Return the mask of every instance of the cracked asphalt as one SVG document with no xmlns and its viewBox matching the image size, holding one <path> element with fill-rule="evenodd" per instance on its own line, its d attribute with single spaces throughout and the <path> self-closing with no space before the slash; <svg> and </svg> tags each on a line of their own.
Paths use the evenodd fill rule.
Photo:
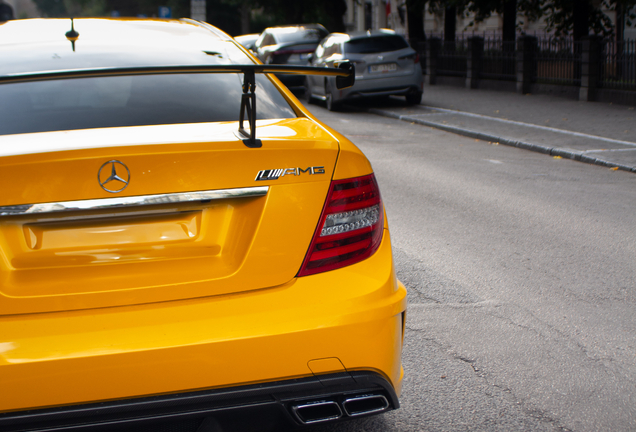
<svg viewBox="0 0 636 432">
<path fill-rule="evenodd" d="M 357 144 L 371 159 L 387 210 L 398 277 L 409 288 L 409 304 L 403 360 L 406 373 L 401 397 L 402 409 L 380 416 L 312 429 L 317 432 L 372 431 L 636 431 L 636 229 L 636 177 L 633 173 L 591 165 L 445 132 L 439 129 L 362 112 L 361 106 L 332 114 L 320 106 L 309 106 L 314 114 Z M 603 127 L 588 122 L 583 133 L 603 133 Z M 387 110 L 400 103 L 390 99 Z"/>
</svg>

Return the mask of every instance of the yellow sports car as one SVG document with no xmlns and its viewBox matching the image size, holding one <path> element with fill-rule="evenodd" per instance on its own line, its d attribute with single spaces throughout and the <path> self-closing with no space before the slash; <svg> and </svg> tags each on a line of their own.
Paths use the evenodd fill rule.
<svg viewBox="0 0 636 432">
<path fill-rule="evenodd" d="M 0 431 L 161 430 L 202 431 L 275 429 L 280 424 L 307 425 L 379 413 L 397 408 L 402 378 L 401 354 L 406 310 L 406 290 L 395 277 L 388 227 L 378 186 L 369 161 L 350 141 L 313 117 L 277 79 L 274 72 L 335 75 L 341 86 L 351 86 L 354 73 L 350 64 L 324 69 L 262 65 L 228 35 L 207 24 L 190 20 L 92 19 L 37 19 L 0 22 L 0 367 Z"/>
</svg>

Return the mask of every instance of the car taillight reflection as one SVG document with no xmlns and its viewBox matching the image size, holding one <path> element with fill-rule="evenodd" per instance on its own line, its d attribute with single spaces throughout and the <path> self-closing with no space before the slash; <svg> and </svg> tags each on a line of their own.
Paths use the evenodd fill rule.
<svg viewBox="0 0 636 432">
<path fill-rule="evenodd" d="M 399 60 L 413 60 L 416 65 L 420 61 L 419 54 L 415 53 L 410 55 L 399 57 L 398 61 Z"/>
<path fill-rule="evenodd" d="M 371 175 L 349 179 L 332 181 L 323 212 L 313 239 L 298 276 L 304 276 L 336 269 L 356 263 L 365 259 L 373 254 L 378 248 L 382 239 L 384 216 L 381 198 L 375 176 Z"/>
</svg>

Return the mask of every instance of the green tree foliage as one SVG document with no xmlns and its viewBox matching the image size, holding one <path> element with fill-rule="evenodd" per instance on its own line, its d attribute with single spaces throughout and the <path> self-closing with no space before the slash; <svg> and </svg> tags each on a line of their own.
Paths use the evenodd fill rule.
<svg viewBox="0 0 636 432">
<path fill-rule="evenodd" d="M 534 0 L 532 6 L 534 14 L 540 16 L 545 16 L 549 31 L 553 31 L 558 35 L 573 34 L 576 40 L 591 33 L 603 36 L 609 36 L 614 34 L 616 30 L 615 26 L 607 15 L 603 13 L 603 9 L 626 11 L 630 9 L 636 4 L 636 0 L 604 0 L 600 1 L 588 0 Z"/>
<path fill-rule="evenodd" d="M 232 35 L 242 34 L 241 17 L 248 16 L 250 32 L 259 32 L 268 26 L 277 25 L 311 23 L 321 23 L 331 31 L 345 31 L 343 17 L 347 9 L 346 0 L 207 0 L 207 21 Z M 114 10 L 121 16 L 157 16 L 159 6 L 171 6 L 173 18 L 190 17 L 190 0 L 34 0 L 40 11 L 46 16 L 51 17 L 110 16 Z"/>
<path fill-rule="evenodd" d="M 465 16 L 472 16 L 475 20 L 468 25 L 485 20 L 496 12 L 504 15 L 504 22 L 507 14 L 511 19 L 517 15 L 513 10 L 520 14 L 530 21 L 536 21 L 544 17 L 549 32 L 554 32 L 557 36 L 572 35 L 577 39 L 591 33 L 604 36 L 614 35 L 616 30 L 614 23 L 602 10 L 615 10 L 619 15 L 619 23 L 623 18 L 626 25 L 632 25 L 636 20 L 634 9 L 636 5 L 636 0 L 502 0 L 428 0 L 429 10 L 434 13 L 439 12 L 449 7 L 455 7 L 458 14 Z M 515 2 L 514 8 L 505 8 Z"/>
<path fill-rule="evenodd" d="M 319 23 L 325 26 L 329 30 L 334 32 L 345 30 L 343 17 L 347 10 L 346 1 L 342 0 L 255 0 L 258 6 L 263 10 L 264 14 L 271 17 L 273 22 L 277 25 L 311 23 Z"/>
</svg>

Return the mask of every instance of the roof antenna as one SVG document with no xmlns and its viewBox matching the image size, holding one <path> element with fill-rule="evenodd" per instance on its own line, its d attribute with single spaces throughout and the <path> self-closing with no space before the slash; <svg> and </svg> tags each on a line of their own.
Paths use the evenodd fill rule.
<svg viewBox="0 0 636 432">
<path fill-rule="evenodd" d="M 71 30 L 67 32 L 66 33 L 65 35 L 68 40 L 72 43 L 72 47 L 74 53 L 75 51 L 75 42 L 77 41 L 79 37 L 79 33 L 74 29 L 74 25 L 73 18 L 69 18 L 71 19 Z"/>
</svg>

